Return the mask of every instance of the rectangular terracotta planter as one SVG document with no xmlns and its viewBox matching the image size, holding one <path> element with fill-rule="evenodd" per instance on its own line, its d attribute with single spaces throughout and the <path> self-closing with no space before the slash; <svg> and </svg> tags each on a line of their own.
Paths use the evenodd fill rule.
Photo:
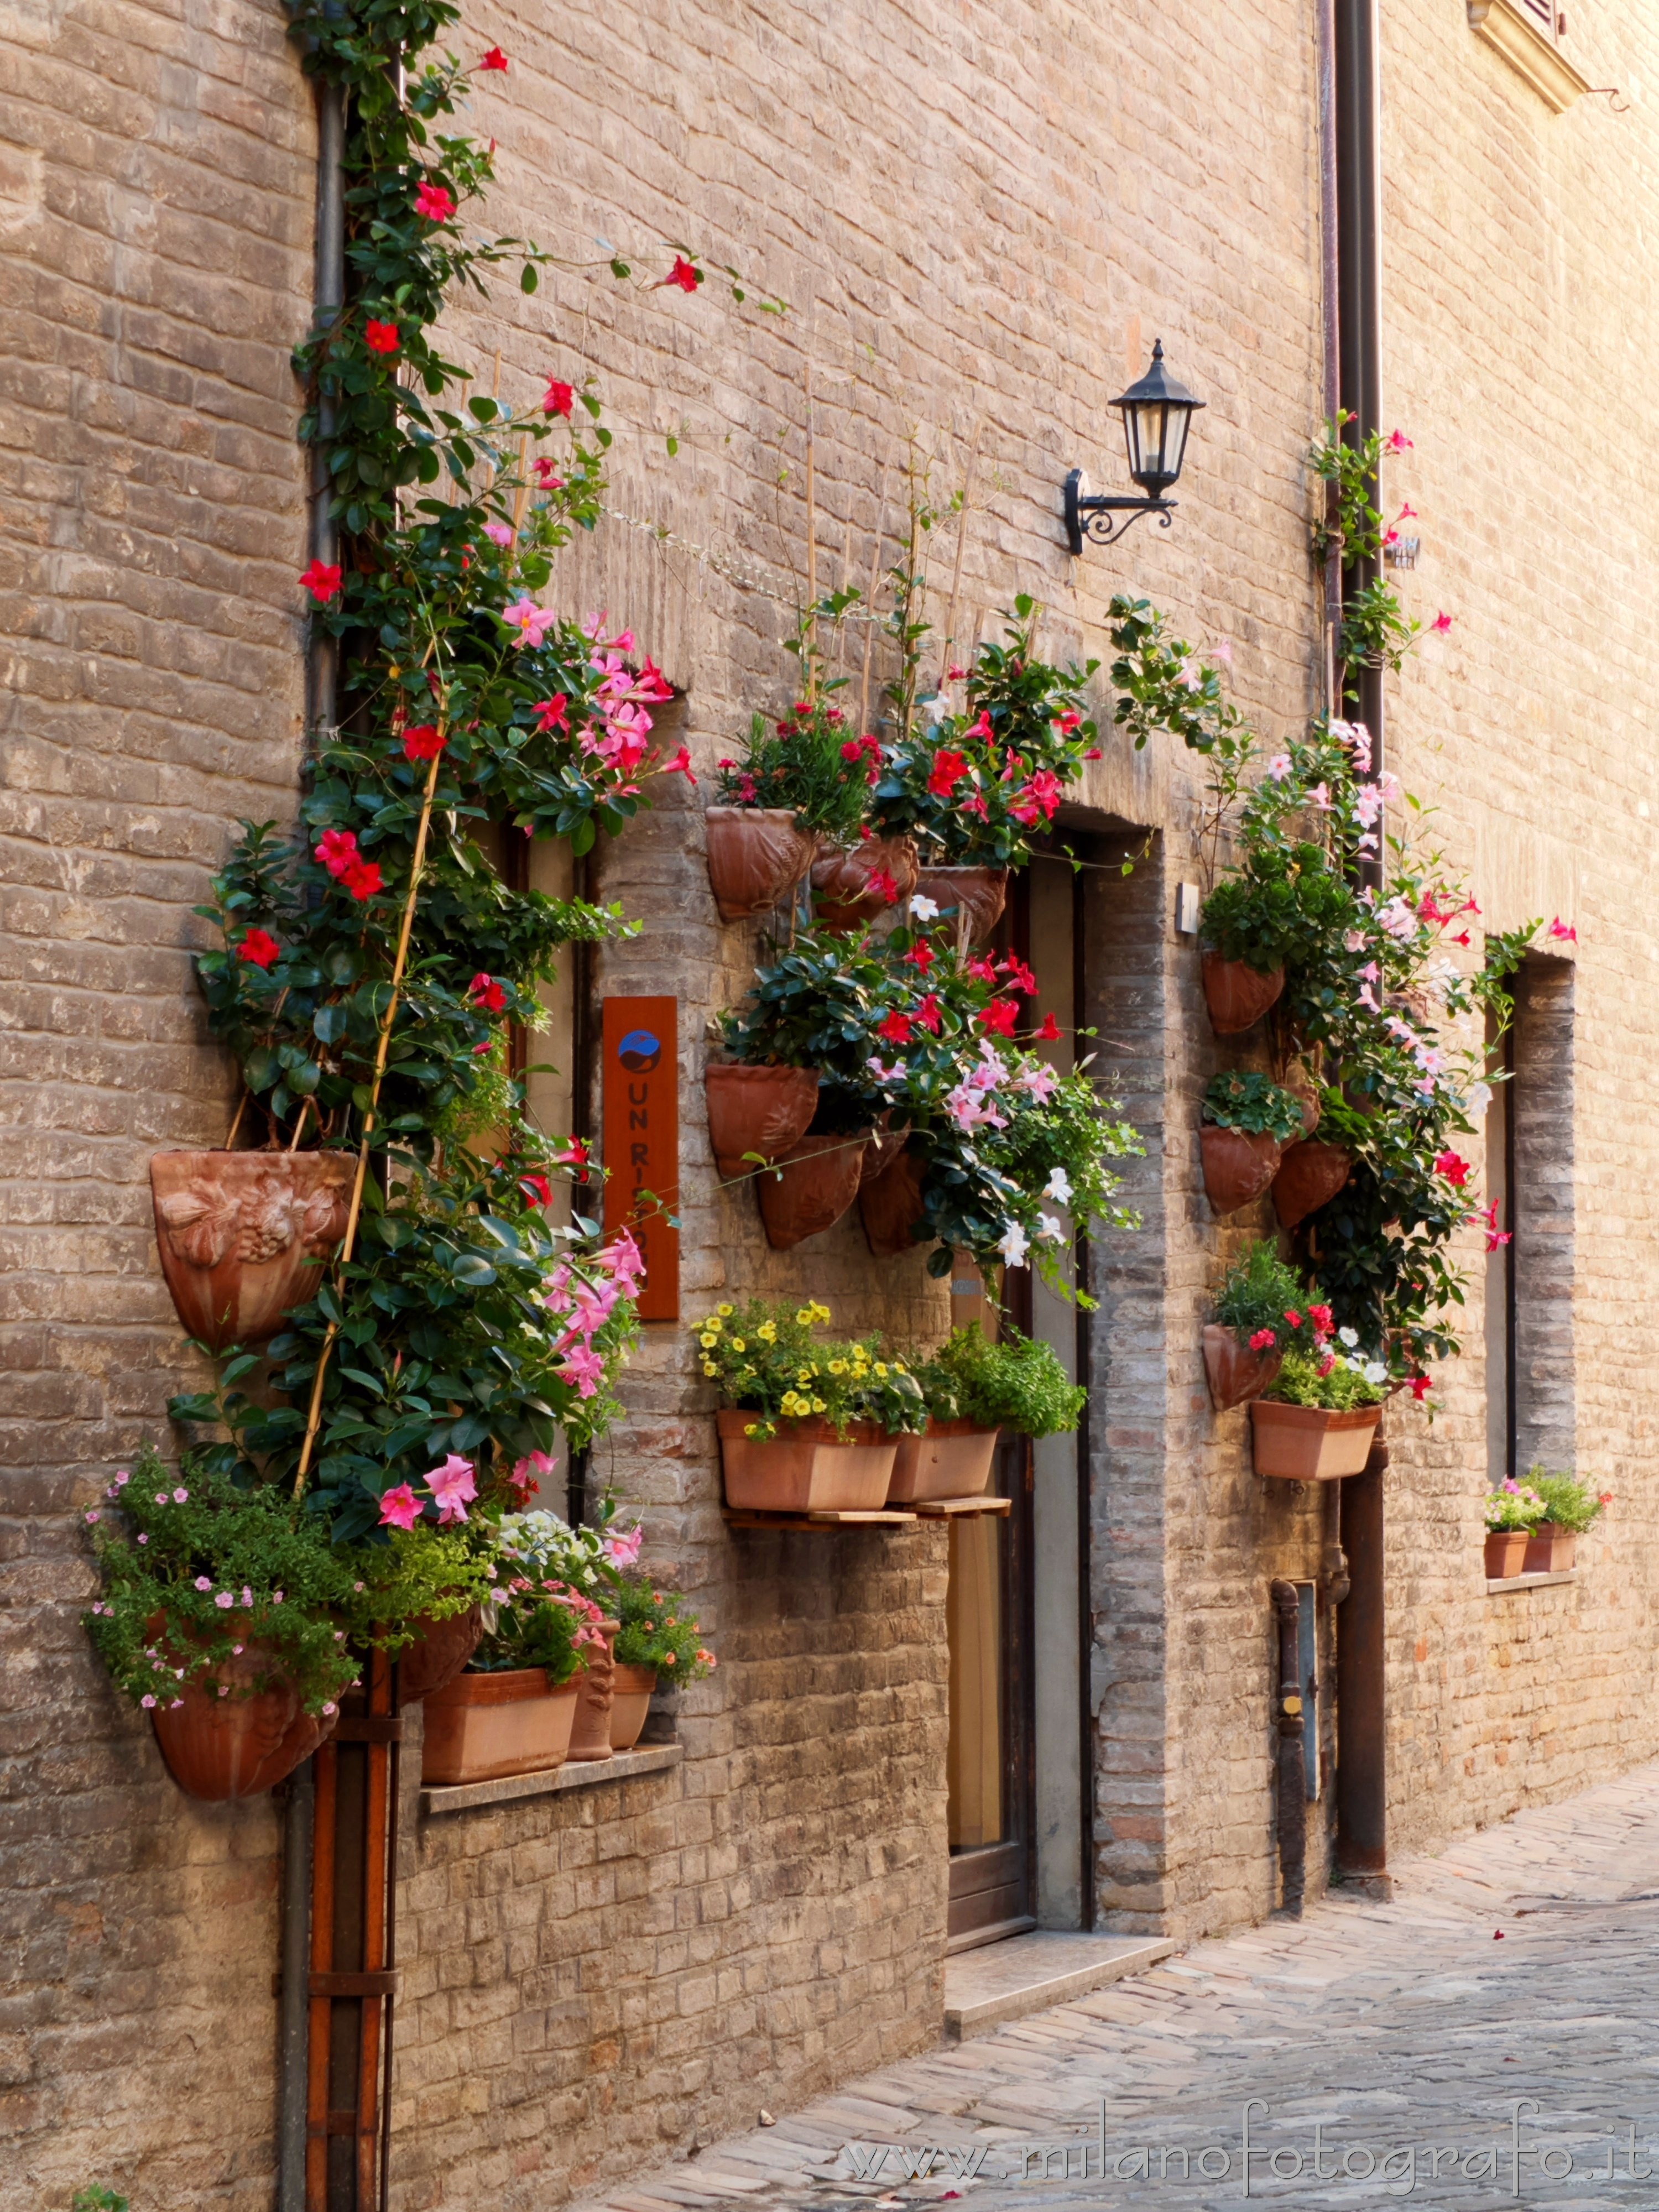
<svg viewBox="0 0 1659 2212">
<path fill-rule="evenodd" d="M 1531 1538 L 1527 1530 L 1492 1530 L 1486 1535 L 1484 1561 L 1486 1577 L 1490 1580 L 1511 1579 L 1526 1571 L 1526 1562 Z"/>
<path fill-rule="evenodd" d="M 750 1510 L 781 1512 L 873 1510 L 884 1506 L 896 1455 L 896 1443 L 872 1424 L 851 1425 L 843 1441 L 824 1420 L 779 1421 L 774 1437 L 763 1443 L 746 1437 L 744 1430 L 760 1417 L 740 1409 L 721 1409 L 718 1420 L 727 1505 Z"/>
<path fill-rule="evenodd" d="M 1380 1405 L 1342 1413 L 1259 1399 L 1250 1401 L 1255 1468 L 1259 1475 L 1304 1481 L 1334 1480 L 1364 1472 L 1381 1415 Z"/>
<path fill-rule="evenodd" d="M 464 1673 L 426 1699 L 421 1781 L 427 1786 L 454 1785 L 555 1769 L 563 1763 L 568 1748 L 581 1680 L 580 1674 L 562 1686 L 549 1688 L 545 1669 L 538 1668 L 489 1673 Z"/>
<path fill-rule="evenodd" d="M 1568 1531 L 1553 1523 L 1542 1522 L 1529 1533 L 1522 1572 L 1559 1571 L 1575 1567 L 1577 1532 Z"/>
<path fill-rule="evenodd" d="M 904 1434 L 897 1438 L 896 1459 L 887 1492 L 887 1503 L 895 1504 L 979 1495 L 988 1488 L 1000 1430 L 979 1427 L 967 1421 L 932 1422 L 924 1434 Z"/>
</svg>

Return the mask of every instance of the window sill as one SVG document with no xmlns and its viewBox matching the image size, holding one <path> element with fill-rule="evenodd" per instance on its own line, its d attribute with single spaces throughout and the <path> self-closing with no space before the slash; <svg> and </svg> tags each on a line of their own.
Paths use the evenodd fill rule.
<svg viewBox="0 0 1659 2212">
<path fill-rule="evenodd" d="M 420 1792 L 422 1814 L 435 1815 L 599 1785 L 672 1769 L 684 1759 L 684 1746 L 675 1744 L 646 1746 L 629 1752 L 615 1753 L 609 1761 L 569 1762 L 557 1768 L 467 1784 L 425 1788 Z"/>
<path fill-rule="evenodd" d="M 1487 1595 L 1493 1595 L 1575 1583 L 1579 1571 L 1576 1569 L 1536 1571 L 1507 1578 L 1486 1579 L 1486 1587 Z"/>
<path fill-rule="evenodd" d="M 1467 0 L 1468 26 L 1483 41 L 1499 53 L 1535 90 L 1554 113 L 1562 113 L 1591 88 L 1589 82 L 1546 36 L 1534 27 L 1512 0 Z"/>
</svg>

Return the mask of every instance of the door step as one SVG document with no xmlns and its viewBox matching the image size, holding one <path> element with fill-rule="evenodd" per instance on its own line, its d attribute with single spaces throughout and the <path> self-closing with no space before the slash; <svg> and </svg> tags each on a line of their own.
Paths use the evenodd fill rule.
<svg viewBox="0 0 1659 2212">
<path fill-rule="evenodd" d="M 1128 1976 L 1145 1972 L 1177 1948 L 1170 1939 L 1038 1930 L 946 1959 L 945 1978 L 945 2031 L 947 2040 L 963 2041 L 1021 2017 L 1072 2000 Z"/>
</svg>

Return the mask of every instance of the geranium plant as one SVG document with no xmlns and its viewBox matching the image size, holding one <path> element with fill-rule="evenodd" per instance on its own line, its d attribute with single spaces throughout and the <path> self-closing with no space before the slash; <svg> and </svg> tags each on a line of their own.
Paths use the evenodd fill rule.
<svg viewBox="0 0 1659 2212">
<path fill-rule="evenodd" d="M 1278 1376 L 1261 1395 L 1267 1400 L 1335 1412 L 1348 1412 L 1382 1403 L 1388 1371 L 1381 1362 L 1369 1361 L 1356 1353 L 1339 1353 L 1327 1346 L 1316 1355 L 1293 1344 L 1285 1350 Z"/>
<path fill-rule="evenodd" d="M 1316 1298 L 1310 1303 L 1309 1291 L 1269 1241 L 1255 1240 L 1230 1267 L 1215 1298 L 1215 1321 L 1232 1332 L 1240 1346 L 1268 1357 L 1297 1345 L 1311 1352 L 1334 1330 L 1334 1318 L 1328 1306 Z"/>
<path fill-rule="evenodd" d="M 842 1437 L 854 1424 L 872 1423 L 889 1435 L 921 1429 L 927 1418 L 921 1391 L 905 1361 L 886 1353 L 878 1337 L 842 1340 L 817 1339 L 812 1330 L 830 1319 L 830 1310 L 815 1301 L 802 1306 L 751 1298 L 741 1309 L 725 1303 L 692 1328 L 705 1376 L 716 1382 L 729 1405 L 757 1416 L 744 1432 L 763 1440 L 775 1433 L 777 1422 L 818 1418 Z"/>
</svg>

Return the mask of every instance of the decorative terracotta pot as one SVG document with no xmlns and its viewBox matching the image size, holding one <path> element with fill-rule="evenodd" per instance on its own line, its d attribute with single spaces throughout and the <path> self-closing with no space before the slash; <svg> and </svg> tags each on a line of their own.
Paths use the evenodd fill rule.
<svg viewBox="0 0 1659 2212">
<path fill-rule="evenodd" d="M 880 917 L 915 890 L 919 872 L 915 848 L 908 837 L 882 839 L 872 837 L 848 849 L 823 842 L 811 870 L 816 916 L 822 926 L 838 930 L 852 930 Z M 872 876 L 881 872 L 891 878 L 896 891 L 891 898 L 871 884 Z"/>
<path fill-rule="evenodd" d="M 965 931 L 968 943 L 981 945 L 989 937 L 1005 909 L 1008 874 L 1007 869 L 924 866 L 919 872 L 915 890 L 934 901 L 943 910 L 953 909 L 959 933 Z"/>
<path fill-rule="evenodd" d="M 782 1512 L 876 1510 L 885 1504 L 896 1455 L 896 1443 L 872 1424 L 852 1424 L 843 1439 L 822 1419 L 777 1422 L 775 1436 L 764 1443 L 746 1437 L 744 1429 L 759 1417 L 740 1409 L 722 1409 L 717 1416 L 727 1505 L 732 1508 Z"/>
<path fill-rule="evenodd" d="M 1202 1333 L 1202 1349 L 1209 1390 L 1217 1411 L 1229 1410 L 1258 1397 L 1276 1379 L 1283 1363 L 1281 1352 L 1257 1352 L 1240 1344 L 1231 1328 L 1213 1323 L 1206 1325 Z"/>
<path fill-rule="evenodd" d="M 158 1747 L 173 1777 L 185 1795 L 209 1802 L 260 1796 L 284 1778 L 333 1733 L 338 1715 L 314 1716 L 304 1712 L 297 1692 L 284 1684 L 239 1697 L 234 1693 L 276 1663 L 270 1648 L 253 1644 L 218 1666 L 198 1684 L 176 1685 L 175 1694 L 182 1702 L 172 1709 L 158 1705 L 151 1716 Z"/>
<path fill-rule="evenodd" d="M 860 1190 L 882 1175 L 902 1150 L 909 1135 L 909 1125 L 906 1124 L 896 1130 L 888 1127 L 889 1113 L 884 1110 L 861 1158 L 860 1170 Z"/>
<path fill-rule="evenodd" d="M 789 895 L 805 877 L 817 849 L 817 836 L 798 830 L 791 810 L 721 807 L 708 807 L 705 817 L 708 874 L 721 920 L 733 921 L 766 912 Z"/>
<path fill-rule="evenodd" d="M 1297 1060 L 1291 1063 L 1285 1076 L 1284 1085 L 1297 1098 L 1301 1109 L 1305 1136 L 1311 1137 L 1316 1133 L 1321 1116 L 1322 1108 L 1316 1085 L 1304 1062 Z"/>
<path fill-rule="evenodd" d="M 1511 1579 L 1526 1571 L 1526 1561 L 1530 1539 L 1528 1530 L 1489 1531 L 1485 1539 L 1485 1574 L 1488 1580 Z"/>
<path fill-rule="evenodd" d="M 981 1495 L 988 1486 L 1000 1429 L 979 1427 L 968 1421 L 930 1422 L 925 1433 L 899 1436 L 894 1467 L 886 1500 L 892 1504 Z"/>
<path fill-rule="evenodd" d="M 704 1083 L 711 1145 L 720 1175 L 728 1180 L 754 1173 L 755 1163 L 744 1156 L 756 1152 L 770 1160 L 787 1153 L 803 1138 L 816 1110 L 819 1077 L 814 1070 L 778 1066 L 714 1062 L 706 1067 Z"/>
<path fill-rule="evenodd" d="M 609 1618 L 596 1624 L 605 1641 L 603 1654 L 589 1650 L 577 1680 L 579 1691 L 576 1714 L 568 1754 L 572 1762 L 606 1760 L 612 1755 L 611 1734 L 615 1672 L 614 1644 L 621 1622 Z"/>
<path fill-rule="evenodd" d="M 917 1249 L 910 1231 L 923 1217 L 924 1163 L 917 1153 L 907 1147 L 900 1149 L 875 1177 L 864 1183 L 859 1192 L 860 1212 L 872 1254 L 882 1257 L 899 1256 Z"/>
<path fill-rule="evenodd" d="M 1540 1522 L 1529 1533 L 1522 1572 L 1559 1571 L 1571 1569 L 1575 1566 L 1577 1534 L 1552 1522 Z"/>
<path fill-rule="evenodd" d="M 1280 1160 L 1280 1143 L 1269 1134 L 1255 1134 L 1206 1126 L 1200 1129 L 1203 1174 L 1206 1194 L 1218 1215 L 1227 1215 L 1257 1200 L 1271 1185 Z"/>
<path fill-rule="evenodd" d="M 313 1296 L 320 1280 L 320 1265 L 344 1236 L 356 1155 L 336 1150 L 298 1152 L 210 1151 L 158 1153 L 149 1162 L 160 1261 L 179 1319 L 190 1334 L 216 1351 L 265 1340 L 278 1331 L 284 1312 Z"/>
<path fill-rule="evenodd" d="M 483 1619 L 480 1607 L 477 1605 L 437 1621 L 424 1614 L 410 1624 L 420 1632 L 417 1640 L 404 1648 L 398 1659 L 398 1698 L 403 1705 L 419 1702 L 447 1686 L 465 1669 L 483 1636 Z"/>
<path fill-rule="evenodd" d="M 1281 1225 L 1289 1231 L 1339 1194 L 1348 1182 L 1353 1165 L 1352 1155 L 1342 1146 L 1304 1138 L 1285 1147 L 1272 1187 L 1274 1208 Z"/>
<path fill-rule="evenodd" d="M 1280 996 L 1285 981 L 1282 967 L 1265 973 L 1242 961 L 1224 961 L 1218 953 L 1206 949 L 1202 957 L 1203 984 L 1212 1025 L 1217 1035 L 1232 1036 L 1250 1029 Z"/>
<path fill-rule="evenodd" d="M 831 1135 L 806 1136 L 781 1158 L 775 1169 L 758 1175 L 756 1183 L 757 1200 L 768 1240 L 775 1249 L 786 1249 L 830 1228 L 848 1211 L 858 1193 L 864 1144 L 857 1136 Z"/>
<path fill-rule="evenodd" d="M 610 1717 L 610 1742 L 613 1753 L 632 1750 L 641 1735 L 658 1680 L 657 1670 L 643 1665 L 615 1661 L 613 1669 L 613 1686 Z"/>
<path fill-rule="evenodd" d="M 461 1673 L 443 1689 L 428 1695 L 424 1710 L 422 1780 L 426 1786 L 449 1786 L 556 1769 L 566 1758 L 579 1698 L 580 1675 L 562 1686 L 550 1688 L 545 1669 L 534 1668 L 499 1672 Z"/>
<path fill-rule="evenodd" d="M 1258 1474 L 1303 1481 L 1333 1480 L 1364 1472 L 1381 1417 L 1382 1407 L 1375 1406 L 1342 1412 L 1292 1405 L 1260 1398 L 1250 1401 L 1255 1468 Z"/>
</svg>

